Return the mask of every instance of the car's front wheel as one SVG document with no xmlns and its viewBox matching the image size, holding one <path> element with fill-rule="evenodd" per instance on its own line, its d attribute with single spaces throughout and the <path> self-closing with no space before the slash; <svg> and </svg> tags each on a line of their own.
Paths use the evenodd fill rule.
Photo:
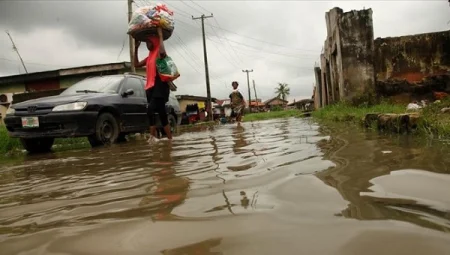
<svg viewBox="0 0 450 255">
<path fill-rule="evenodd" d="M 112 114 L 108 113 L 101 113 L 97 119 L 96 126 L 95 134 L 88 137 L 88 139 L 92 147 L 111 144 L 116 142 L 118 138 L 119 134 L 119 127 L 116 118 Z"/>
<path fill-rule="evenodd" d="M 50 152 L 54 142 L 54 138 L 21 138 L 20 141 L 25 150 L 26 150 L 30 153 L 41 153 Z"/>
</svg>

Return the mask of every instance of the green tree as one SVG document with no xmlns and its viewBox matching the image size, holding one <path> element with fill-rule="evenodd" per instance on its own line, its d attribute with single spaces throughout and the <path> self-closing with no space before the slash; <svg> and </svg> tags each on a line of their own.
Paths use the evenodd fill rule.
<svg viewBox="0 0 450 255">
<path fill-rule="evenodd" d="M 286 98 L 289 94 L 290 96 L 290 89 L 288 84 L 286 83 L 278 83 L 278 85 L 275 89 L 275 92 L 278 98 L 280 98 L 284 100 L 286 100 Z"/>
</svg>

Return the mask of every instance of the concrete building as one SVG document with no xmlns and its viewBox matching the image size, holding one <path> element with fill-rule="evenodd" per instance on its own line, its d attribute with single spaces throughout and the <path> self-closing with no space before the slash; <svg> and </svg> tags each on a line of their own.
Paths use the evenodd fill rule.
<svg viewBox="0 0 450 255">
<path fill-rule="evenodd" d="M 15 102 L 18 102 L 38 97 L 47 96 L 58 94 L 63 90 L 77 82 L 88 77 L 100 75 L 118 74 L 128 72 L 132 69 L 129 62 L 122 62 L 120 63 L 112 63 L 88 66 L 70 68 L 55 70 L 31 73 L 0 77 L 0 96 L 3 95 L 11 99 Z M 145 75 L 145 68 L 138 68 L 137 73 Z"/>
<path fill-rule="evenodd" d="M 78 67 L 55 70 L 31 73 L 0 77 L 0 94 L 11 93 L 18 93 L 42 91 L 55 90 L 66 88 L 83 79 L 90 76 L 114 74 L 118 74 L 128 72 L 131 70 L 131 66 L 129 62 L 121 62 L 119 63 L 112 63 L 95 65 Z M 141 74 L 145 75 L 145 69 L 141 68 L 138 68 L 137 72 Z"/>
<path fill-rule="evenodd" d="M 207 97 L 198 96 L 186 95 L 178 95 L 176 96 L 180 105 L 180 110 L 183 112 L 187 111 L 186 110 L 186 106 L 190 104 L 198 104 L 199 108 L 205 108 L 207 104 Z M 211 98 L 213 103 L 216 102 L 216 98 Z"/>
<path fill-rule="evenodd" d="M 371 101 L 383 97 L 389 97 L 401 102 L 410 102 L 414 100 L 427 99 L 436 91 L 450 92 L 450 31 L 430 33 L 406 36 L 374 39 L 372 16 L 372 9 L 346 12 L 339 8 L 332 8 L 325 16 L 327 31 L 327 36 L 320 59 L 320 65 L 314 68 L 316 83 L 315 90 L 313 94 L 315 109 L 344 100 L 357 104 Z"/>
<path fill-rule="evenodd" d="M 55 95 L 61 93 L 64 89 L 85 78 L 98 75 L 118 74 L 131 71 L 131 67 L 129 62 L 122 62 L 118 63 L 112 63 L 96 65 L 78 67 L 55 70 L 8 76 L 0 77 L 0 120 L 4 117 L 10 104 L 14 101 L 15 103 L 39 97 Z M 137 73 L 145 75 L 145 68 L 137 68 Z"/>
</svg>

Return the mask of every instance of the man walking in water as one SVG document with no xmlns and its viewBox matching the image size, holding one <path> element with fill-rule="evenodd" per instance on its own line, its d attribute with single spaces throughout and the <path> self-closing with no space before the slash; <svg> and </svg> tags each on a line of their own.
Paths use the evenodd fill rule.
<svg viewBox="0 0 450 255">
<path fill-rule="evenodd" d="M 156 67 L 156 58 L 165 58 L 166 53 L 163 41 L 162 29 L 158 27 L 158 35 L 149 37 L 146 42 L 147 49 L 150 51 L 148 57 L 141 61 L 138 60 L 138 49 L 140 45 L 140 41 L 135 41 L 135 46 L 134 67 L 141 67 L 146 66 L 146 74 L 147 74 L 145 87 L 148 104 L 148 115 L 150 123 L 150 132 L 151 136 L 149 140 L 150 143 L 158 141 L 156 129 L 156 119 L 155 113 L 158 113 L 160 120 L 168 139 L 172 141 L 172 136 L 165 107 L 166 102 L 168 102 L 170 90 L 168 83 L 162 81 Z"/>
<path fill-rule="evenodd" d="M 237 81 L 233 81 L 232 84 L 233 90 L 229 96 L 232 110 L 231 116 L 236 118 L 236 121 L 240 124 L 244 109 L 246 104 L 245 100 L 243 96 L 238 89 L 239 85 Z"/>
</svg>

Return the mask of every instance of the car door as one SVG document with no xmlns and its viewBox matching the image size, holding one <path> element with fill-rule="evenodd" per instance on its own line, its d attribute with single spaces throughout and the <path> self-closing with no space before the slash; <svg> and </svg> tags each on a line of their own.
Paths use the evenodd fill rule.
<svg viewBox="0 0 450 255">
<path fill-rule="evenodd" d="M 147 106 L 147 100 L 142 79 L 137 78 L 133 77 L 128 77 L 125 82 L 122 86 L 120 92 L 121 96 L 125 92 L 132 89 L 134 94 L 122 96 L 122 124 L 124 129 L 129 132 L 132 131 L 138 131 L 144 129 L 148 127 Z"/>
<path fill-rule="evenodd" d="M 178 100 L 175 95 L 171 92 L 170 91 L 169 99 L 167 103 L 166 104 L 166 108 L 168 111 L 168 113 L 170 113 L 170 109 L 173 109 L 178 124 L 181 123 L 181 118 L 182 116 Z"/>
</svg>

